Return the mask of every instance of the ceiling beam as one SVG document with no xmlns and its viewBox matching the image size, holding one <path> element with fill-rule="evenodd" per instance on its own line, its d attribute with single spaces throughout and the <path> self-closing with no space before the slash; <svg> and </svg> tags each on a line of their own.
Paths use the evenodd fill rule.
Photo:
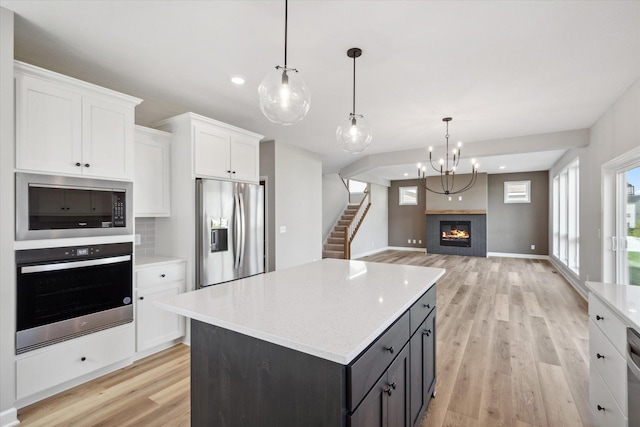
<svg viewBox="0 0 640 427">
<path fill-rule="evenodd" d="M 496 139 L 465 143 L 463 147 L 464 156 L 470 158 L 479 158 L 491 156 L 520 154 L 556 150 L 565 150 L 587 146 L 589 142 L 589 129 L 574 130 L 542 134 Z M 339 173 L 342 178 L 347 179 L 379 167 L 412 164 L 428 161 L 428 147 L 423 148 L 383 153 L 370 154 L 342 168 Z"/>
</svg>

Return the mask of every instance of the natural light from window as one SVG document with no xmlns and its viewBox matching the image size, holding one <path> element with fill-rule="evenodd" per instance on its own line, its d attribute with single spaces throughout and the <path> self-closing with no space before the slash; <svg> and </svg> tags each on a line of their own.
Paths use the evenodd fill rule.
<svg viewBox="0 0 640 427">
<path fill-rule="evenodd" d="M 552 204 L 553 256 L 561 262 L 577 275 L 579 274 L 579 160 L 577 159 L 553 177 L 552 192 Z"/>
</svg>

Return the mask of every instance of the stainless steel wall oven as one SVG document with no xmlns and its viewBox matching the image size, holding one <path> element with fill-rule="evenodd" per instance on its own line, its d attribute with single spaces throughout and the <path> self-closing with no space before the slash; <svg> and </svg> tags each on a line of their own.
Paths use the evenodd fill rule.
<svg viewBox="0 0 640 427">
<path fill-rule="evenodd" d="M 100 330 L 133 321 L 132 290 L 132 242 L 83 246 L 22 250 L 16 251 L 17 277 L 17 320 L 16 355 L 21 353 Z"/>
</svg>

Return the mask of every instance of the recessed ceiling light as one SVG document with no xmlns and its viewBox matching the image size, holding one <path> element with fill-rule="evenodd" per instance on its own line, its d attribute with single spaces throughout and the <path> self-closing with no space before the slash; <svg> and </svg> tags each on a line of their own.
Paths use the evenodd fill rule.
<svg viewBox="0 0 640 427">
<path fill-rule="evenodd" d="M 502 165 L 498 167 L 500 168 L 498 169 L 504 169 L 507 167 L 503 165 Z"/>
<path fill-rule="evenodd" d="M 237 85 L 242 85 L 245 83 L 245 79 L 239 76 L 235 76 L 231 78 L 231 82 Z"/>
<path fill-rule="evenodd" d="M 404 173 L 404 176 L 408 176 L 409 174 L 408 173 Z"/>
</svg>

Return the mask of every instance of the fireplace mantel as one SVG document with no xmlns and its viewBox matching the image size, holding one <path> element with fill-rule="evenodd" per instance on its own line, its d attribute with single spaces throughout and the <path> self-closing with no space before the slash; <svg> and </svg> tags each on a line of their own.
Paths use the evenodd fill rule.
<svg viewBox="0 0 640 427">
<path fill-rule="evenodd" d="M 431 215 L 471 215 L 482 214 L 482 215 L 486 214 L 486 210 L 426 210 L 424 214 Z"/>
</svg>

